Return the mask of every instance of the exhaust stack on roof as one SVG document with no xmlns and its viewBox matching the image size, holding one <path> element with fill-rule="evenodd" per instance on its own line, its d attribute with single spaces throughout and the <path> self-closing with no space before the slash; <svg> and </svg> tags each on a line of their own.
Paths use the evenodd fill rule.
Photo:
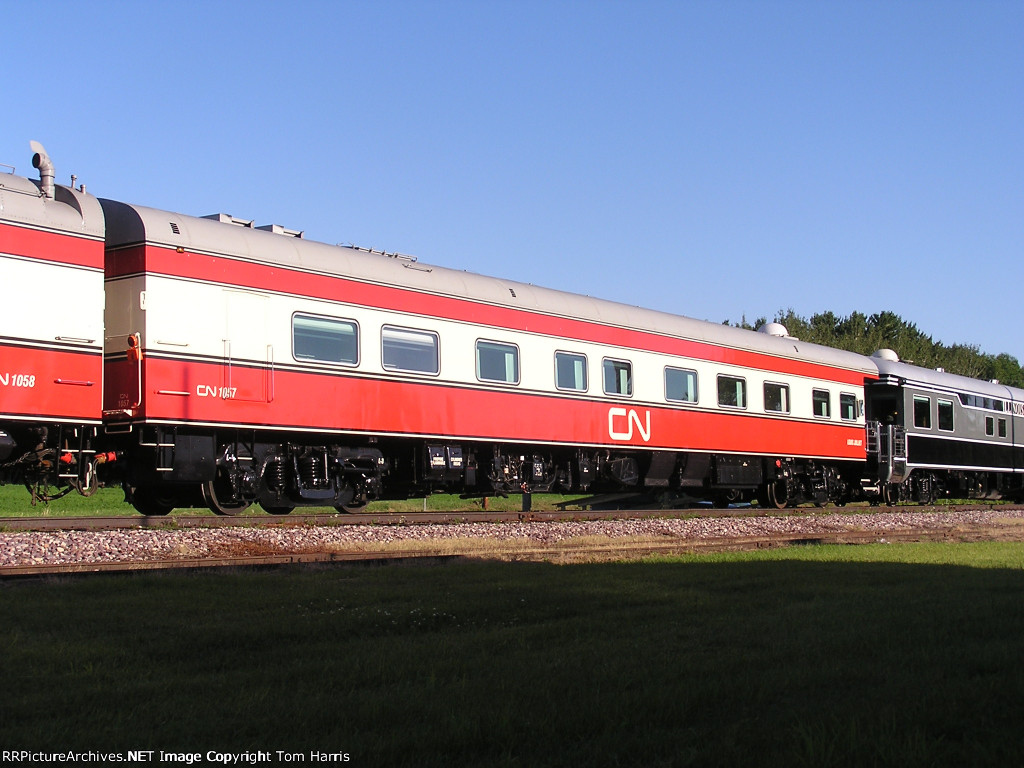
<svg viewBox="0 0 1024 768">
<path fill-rule="evenodd" d="M 30 147 L 34 153 L 32 160 L 32 166 L 40 171 L 41 190 L 44 197 L 51 200 L 55 198 L 54 173 L 54 165 L 45 150 L 41 144 L 35 141 L 30 141 Z"/>
</svg>

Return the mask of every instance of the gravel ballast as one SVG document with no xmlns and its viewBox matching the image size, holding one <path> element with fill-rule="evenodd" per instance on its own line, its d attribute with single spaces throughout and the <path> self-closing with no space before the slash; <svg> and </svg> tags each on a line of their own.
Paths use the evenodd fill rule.
<svg viewBox="0 0 1024 768">
<path fill-rule="evenodd" d="M 213 557 L 256 552 L 271 554 L 336 552 L 403 541 L 423 542 L 424 547 L 444 540 L 472 538 L 521 541 L 545 548 L 583 537 L 654 537 L 703 543 L 716 539 L 786 535 L 830 535 L 866 531 L 885 533 L 909 530 L 944 530 L 977 527 L 1024 519 L 1024 510 L 1005 508 L 940 512 L 923 512 L 905 509 L 859 513 L 826 513 L 763 517 L 717 517 L 674 519 L 639 519 L 566 522 L 469 523 L 451 524 L 200 528 L 177 530 L 130 529 L 106 531 L 0 532 L 0 568 L 16 566 L 123 563 Z"/>
</svg>

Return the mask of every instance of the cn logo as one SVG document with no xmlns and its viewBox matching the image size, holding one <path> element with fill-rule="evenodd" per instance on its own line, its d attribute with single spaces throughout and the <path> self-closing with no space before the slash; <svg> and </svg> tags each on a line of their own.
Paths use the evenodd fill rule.
<svg viewBox="0 0 1024 768">
<path fill-rule="evenodd" d="M 621 407 L 611 407 L 608 413 L 608 429 L 610 438 L 617 441 L 632 441 L 634 436 L 634 427 L 644 442 L 649 442 L 651 433 L 650 420 L 650 411 L 645 409 L 643 421 L 635 409 L 628 409 Z"/>
</svg>

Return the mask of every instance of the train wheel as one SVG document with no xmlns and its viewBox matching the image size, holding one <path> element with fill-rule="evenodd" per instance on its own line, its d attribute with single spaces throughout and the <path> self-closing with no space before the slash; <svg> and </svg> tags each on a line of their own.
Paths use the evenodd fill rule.
<svg viewBox="0 0 1024 768">
<path fill-rule="evenodd" d="M 291 513 L 296 508 L 292 506 L 268 506 L 264 504 L 260 504 L 268 514 L 275 515 L 286 515 Z"/>
<path fill-rule="evenodd" d="M 218 472 L 218 477 L 211 481 L 203 483 L 201 487 L 203 498 L 210 510 L 218 515 L 231 516 L 241 513 L 250 506 L 250 502 L 231 499 L 230 489 Z"/>
<path fill-rule="evenodd" d="M 358 490 L 354 487 L 350 485 L 344 488 L 338 498 L 339 502 L 334 508 L 340 513 L 347 514 L 356 513 L 360 511 L 367 505 L 368 501 L 367 496 L 364 490 Z"/>
<path fill-rule="evenodd" d="M 162 493 L 151 487 L 142 486 L 133 488 L 131 494 L 133 507 L 141 514 L 147 516 L 164 516 L 170 513 L 175 507 L 175 500 L 173 496 L 166 493 Z"/>
<path fill-rule="evenodd" d="M 893 484 L 885 484 L 882 489 L 882 500 L 885 505 L 890 506 L 895 506 L 898 499 L 898 488 Z"/>
<path fill-rule="evenodd" d="M 783 509 L 787 507 L 789 503 L 789 494 L 788 485 L 785 479 L 781 478 L 767 484 L 767 495 L 769 504 L 777 509 Z"/>
<path fill-rule="evenodd" d="M 366 507 L 366 501 L 361 504 L 336 505 L 335 508 L 337 512 L 344 514 L 353 514 L 358 513 Z"/>
<path fill-rule="evenodd" d="M 335 506 L 336 511 L 347 514 L 357 513 L 363 510 L 367 505 L 368 501 L 365 496 L 356 496 L 349 501 L 339 504 Z"/>
</svg>

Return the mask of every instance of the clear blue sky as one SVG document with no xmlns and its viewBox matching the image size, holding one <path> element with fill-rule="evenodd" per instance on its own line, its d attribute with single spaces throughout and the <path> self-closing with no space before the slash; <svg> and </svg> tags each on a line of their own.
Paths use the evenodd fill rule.
<svg viewBox="0 0 1024 768">
<path fill-rule="evenodd" d="M 281 2 L 0 2 L 4 68 L 0 160 L 31 176 L 29 139 L 45 144 L 64 184 L 72 172 L 96 195 L 197 215 L 219 212 L 300 229 L 310 238 L 405 252 L 431 262 L 716 321 L 754 319 L 790 307 L 800 314 L 894 311 L 937 339 L 1024 358 L 1021 300 L 1024 277 L 1024 2 L 563 1 Z"/>
</svg>

